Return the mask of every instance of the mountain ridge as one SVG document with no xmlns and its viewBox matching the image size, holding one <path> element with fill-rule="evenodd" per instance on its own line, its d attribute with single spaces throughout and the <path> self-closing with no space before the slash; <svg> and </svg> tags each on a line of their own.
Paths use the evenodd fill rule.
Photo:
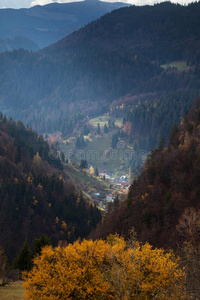
<svg viewBox="0 0 200 300">
<path fill-rule="evenodd" d="M 56 43 L 46 48 L 50 52 L 56 52 L 56 48 L 62 52 L 62 48 L 65 51 L 72 49 L 74 51 L 77 47 L 91 51 L 91 48 L 95 50 L 100 49 L 125 49 L 136 50 L 137 54 L 144 52 L 144 55 L 149 55 L 151 59 L 158 60 L 162 57 L 162 52 L 164 52 L 165 60 L 187 59 L 191 59 L 193 53 L 187 54 L 192 46 L 197 49 L 198 61 L 199 61 L 200 46 L 199 37 L 199 26 L 198 19 L 200 16 L 200 4 L 199 2 L 186 6 L 176 5 L 169 2 L 165 2 L 151 6 L 142 6 L 144 7 L 133 6 L 122 8 L 114 11 L 110 14 L 104 16 L 79 30 L 74 32 Z M 171 51 L 178 52 L 166 58 L 166 45 Z M 190 36 L 188 48 L 187 43 L 188 36 Z M 159 51 L 159 57 L 157 52 Z"/>
<path fill-rule="evenodd" d="M 0 31 L 0 38 L 4 39 L 7 38 L 15 38 L 19 36 L 30 39 L 37 44 L 40 49 L 52 43 L 57 41 L 63 37 L 66 36 L 74 31 L 114 9 L 127 5 L 123 3 L 113 3 L 97 1 L 93 2 L 94 1 L 79 1 L 81 2 L 67 3 L 54 3 L 41 6 L 35 6 L 27 9 L 0 9 L 1 26 Z M 31 49 L 35 50 L 35 48 L 29 48 L 24 49 Z"/>
<path fill-rule="evenodd" d="M 171 101 L 174 97 L 183 117 L 188 105 L 184 94 L 188 94 L 188 103 L 190 104 L 193 98 L 199 94 L 199 68 L 200 54 L 199 30 L 200 6 L 198 2 L 185 7 L 169 3 L 164 3 L 153 6 L 120 8 L 87 25 L 59 42 L 37 52 L 31 52 L 22 50 L 0 53 L 0 109 L 9 116 L 22 121 L 40 132 L 52 132 L 57 130 L 66 135 L 72 134 L 71 119 L 75 120 L 80 111 L 82 115 L 80 126 L 90 117 L 100 116 L 105 113 L 115 117 L 117 115 L 131 123 L 131 132 L 135 128 L 130 115 L 127 119 L 128 111 L 138 105 L 143 105 L 147 108 L 141 115 L 141 122 L 147 117 L 150 106 L 152 112 L 160 116 L 156 122 L 167 121 L 163 126 L 164 130 L 159 132 L 157 136 L 153 136 L 151 143 L 144 141 L 139 145 L 148 151 L 170 129 L 171 121 L 164 119 L 166 106 L 164 102 Z M 169 64 L 177 59 L 182 66 L 182 70 Z M 155 123 L 150 117 L 148 127 L 153 134 Z M 173 113 L 173 122 L 179 122 L 180 113 Z M 82 128 L 76 127 L 75 135 L 80 134 Z M 138 137 L 141 131 L 134 131 L 134 137 Z M 157 113 L 155 108 L 159 106 L 162 111 Z M 187 18 L 186 24 L 182 21 Z M 184 97 L 184 105 L 181 104 Z"/>
</svg>

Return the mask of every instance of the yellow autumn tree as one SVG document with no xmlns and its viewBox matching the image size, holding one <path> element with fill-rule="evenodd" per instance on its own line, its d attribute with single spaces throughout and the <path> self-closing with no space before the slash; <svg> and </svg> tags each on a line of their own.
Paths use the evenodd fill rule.
<svg viewBox="0 0 200 300">
<path fill-rule="evenodd" d="M 92 166 L 90 166 L 89 170 L 91 175 L 94 175 L 94 167 Z"/>
<path fill-rule="evenodd" d="M 109 236 L 107 241 L 97 240 L 99 241 L 83 241 L 82 243 L 76 242 L 64 248 L 58 247 L 54 249 L 50 246 L 43 249 L 41 256 L 36 257 L 34 261 L 34 266 L 31 272 L 24 274 L 24 285 L 26 292 L 26 299 L 56 300 L 59 299 L 120 299 L 126 300 L 130 299 L 185 299 L 185 272 L 179 268 L 179 259 L 175 257 L 173 253 L 165 253 L 164 250 L 154 249 L 148 244 L 141 246 L 136 240 L 131 247 L 122 237 L 116 236 Z"/>
<path fill-rule="evenodd" d="M 133 245 L 128 247 L 123 238 L 116 236 L 110 236 L 108 240 L 112 247 L 108 255 L 109 255 L 111 263 L 111 267 L 105 270 L 105 278 L 110 285 L 115 295 L 115 299 L 139 299 L 137 300 L 150 299 L 185 299 L 185 272 L 179 268 L 179 259 L 171 252 L 167 253 L 162 249 L 153 249 L 152 246 L 147 243 L 141 246 L 136 240 Z"/>
<path fill-rule="evenodd" d="M 50 300 L 63 299 L 114 299 L 111 294 L 110 287 L 108 283 L 104 279 L 102 275 L 102 266 L 106 260 L 106 257 L 108 245 L 102 241 L 84 241 L 80 244 L 78 241 L 73 244 L 69 244 L 66 248 L 62 248 L 58 247 L 54 249 L 51 247 L 44 248 L 41 255 L 34 260 L 34 265 L 33 270 L 25 275 L 25 281 L 24 285 L 26 290 L 26 299 L 46 299 Z"/>
<path fill-rule="evenodd" d="M 40 166 L 41 162 L 41 158 L 39 154 L 39 152 L 37 152 L 35 156 L 34 154 L 33 161 L 33 163 L 38 166 Z"/>
</svg>

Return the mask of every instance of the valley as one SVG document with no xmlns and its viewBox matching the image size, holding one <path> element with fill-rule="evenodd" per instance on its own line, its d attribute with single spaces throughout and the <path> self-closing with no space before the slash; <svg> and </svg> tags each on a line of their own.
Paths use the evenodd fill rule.
<svg viewBox="0 0 200 300">
<path fill-rule="evenodd" d="M 6 280 L 23 278 L 27 299 L 69 299 L 191 299 L 199 299 L 200 211 L 200 84 L 200 2 L 183 5 L 165 2 L 153 5 L 137 6 L 120 3 L 109 3 L 96 0 L 87 0 L 82 2 L 61 4 L 53 3 L 24 10 L 0 10 L 2 25 L 0 32 L 0 152 L 0 288 L 4 288 Z M 18 282 L 15 287 L 21 298 L 22 285 Z M 25 33 L 19 38 L 14 35 L 16 24 L 18 32 Z M 55 284 L 48 288 L 53 279 Z"/>
<path fill-rule="evenodd" d="M 107 114 L 94 118 L 88 120 L 80 131 L 75 133 L 77 134 L 66 139 L 58 132 L 54 134 L 43 134 L 49 144 L 53 144 L 55 148 L 55 157 L 58 156 L 61 160 L 63 156 L 66 163 L 64 168 L 66 171 L 80 187 L 86 197 L 92 202 L 97 204 L 102 209 L 107 210 L 109 202 L 114 202 L 114 200 L 118 195 L 122 201 L 128 191 L 133 176 L 130 170 L 130 162 L 134 155 L 136 160 L 136 154 L 131 145 L 128 145 L 127 138 L 117 140 L 116 148 L 112 149 L 112 137 L 122 129 L 122 119 L 110 117 Z M 82 144 L 77 145 L 77 138 L 82 134 L 83 140 Z M 83 168 L 80 167 L 81 161 L 86 161 L 87 166 Z M 143 152 L 143 157 L 140 158 L 142 162 L 145 154 Z"/>
</svg>

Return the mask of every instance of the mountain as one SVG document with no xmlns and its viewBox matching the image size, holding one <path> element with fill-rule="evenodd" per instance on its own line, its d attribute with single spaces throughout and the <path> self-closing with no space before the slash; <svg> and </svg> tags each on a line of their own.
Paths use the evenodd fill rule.
<svg viewBox="0 0 200 300">
<path fill-rule="evenodd" d="M 65 169 L 53 149 L 50 149 L 48 143 L 44 141 L 43 137 L 30 129 L 24 126 L 22 122 L 15 122 L 7 118 L 0 112 L 0 243 L 7 255 L 10 262 L 27 239 L 30 245 L 35 238 L 39 238 L 43 234 L 47 234 L 55 246 L 61 240 L 72 242 L 79 237 L 86 237 L 93 227 L 98 223 L 101 218 L 100 211 L 93 205 L 86 200 L 70 176 L 70 168 Z"/>
<path fill-rule="evenodd" d="M 12 51 L 14 49 L 18 49 L 22 48 L 28 50 L 39 50 L 39 49 L 38 45 L 31 40 L 27 38 L 23 37 L 16 37 L 12 38 L 0 39 L 0 52 L 8 51 Z"/>
<path fill-rule="evenodd" d="M 91 23 L 58 42 L 51 45 L 38 52 L 33 52 L 22 50 L 0 53 L 0 109 L 9 116 L 22 121 L 40 132 L 50 132 L 58 130 L 66 135 L 70 135 L 75 127 L 78 131 L 90 117 L 106 114 L 123 118 L 123 130 L 129 137 L 137 151 L 144 150 L 148 151 L 151 147 L 156 146 L 162 135 L 166 136 L 172 124 L 179 122 L 180 118 L 192 104 L 194 97 L 198 96 L 200 91 L 199 45 L 199 32 L 200 2 L 184 6 L 172 4 L 167 2 L 152 6 L 137 7 L 133 6 L 118 9 Z M 77 125 L 73 125 L 75 119 Z M 146 133 L 142 131 L 146 127 Z M 131 140 L 134 135 L 134 141 Z"/>
<path fill-rule="evenodd" d="M 134 227 L 140 241 L 148 241 L 156 247 L 164 247 L 168 249 L 177 249 L 179 245 L 183 246 L 186 241 L 193 237 L 199 246 L 199 234 L 195 235 L 195 226 L 200 227 L 194 222 L 199 222 L 197 217 L 200 207 L 199 195 L 200 191 L 200 162 L 199 155 L 200 133 L 200 98 L 193 107 L 189 110 L 179 126 L 175 124 L 171 129 L 170 136 L 168 145 L 166 147 L 164 140 L 161 141 L 159 147 L 152 150 L 147 160 L 141 175 L 132 183 L 126 200 L 114 210 L 110 212 L 99 227 L 94 235 L 96 237 L 106 237 L 109 233 L 113 233 L 117 232 L 127 237 L 131 228 Z"/>
<path fill-rule="evenodd" d="M 0 17 L 1 21 L 0 34 L 0 39 L 16 39 L 18 37 L 31 40 L 39 49 L 57 41 L 83 26 L 105 14 L 115 9 L 126 6 L 126 4 L 118 2 L 116 3 L 109 3 L 96 0 L 87 0 L 81 2 L 58 4 L 59 3 L 54 3 L 42 6 L 37 6 L 27 9 L 0 9 Z M 4 46 L 0 51 L 22 48 L 36 50 L 35 46 L 29 44 L 27 47 L 26 43 L 20 43 L 19 45 L 15 43 L 12 48 Z"/>
<path fill-rule="evenodd" d="M 132 6 L 116 10 L 97 21 L 91 24 L 74 33 L 48 48 L 50 52 L 58 53 L 81 50 L 87 52 L 97 51 L 103 49 L 109 51 L 116 50 L 126 51 L 127 49 L 138 55 L 141 55 L 147 59 L 153 60 L 162 64 L 168 61 L 181 60 L 187 60 L 191 62 L 200 62 L 200 45 L 199 34 L 200 26 L 198 21 L 200 13 L 200 4 L 196 3 L 188 6 L 175 5 L 168 2 L 156 5 L 140 7 Z"/>
</svg>

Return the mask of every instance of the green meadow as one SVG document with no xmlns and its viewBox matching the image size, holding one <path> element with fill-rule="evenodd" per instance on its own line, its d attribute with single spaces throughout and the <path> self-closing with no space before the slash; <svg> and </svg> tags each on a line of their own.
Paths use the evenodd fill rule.
<svg viewBox="0 0 200 300">
<path fill-rule="evenodd" d="M 165 69 L 172 68 L 176 68 L 178 70 L 183 71 L 190 68 L 190 66 L 188 66 L 186 61 L 175 61 L 168 63 L 160 66 Z"/>
</svg>

